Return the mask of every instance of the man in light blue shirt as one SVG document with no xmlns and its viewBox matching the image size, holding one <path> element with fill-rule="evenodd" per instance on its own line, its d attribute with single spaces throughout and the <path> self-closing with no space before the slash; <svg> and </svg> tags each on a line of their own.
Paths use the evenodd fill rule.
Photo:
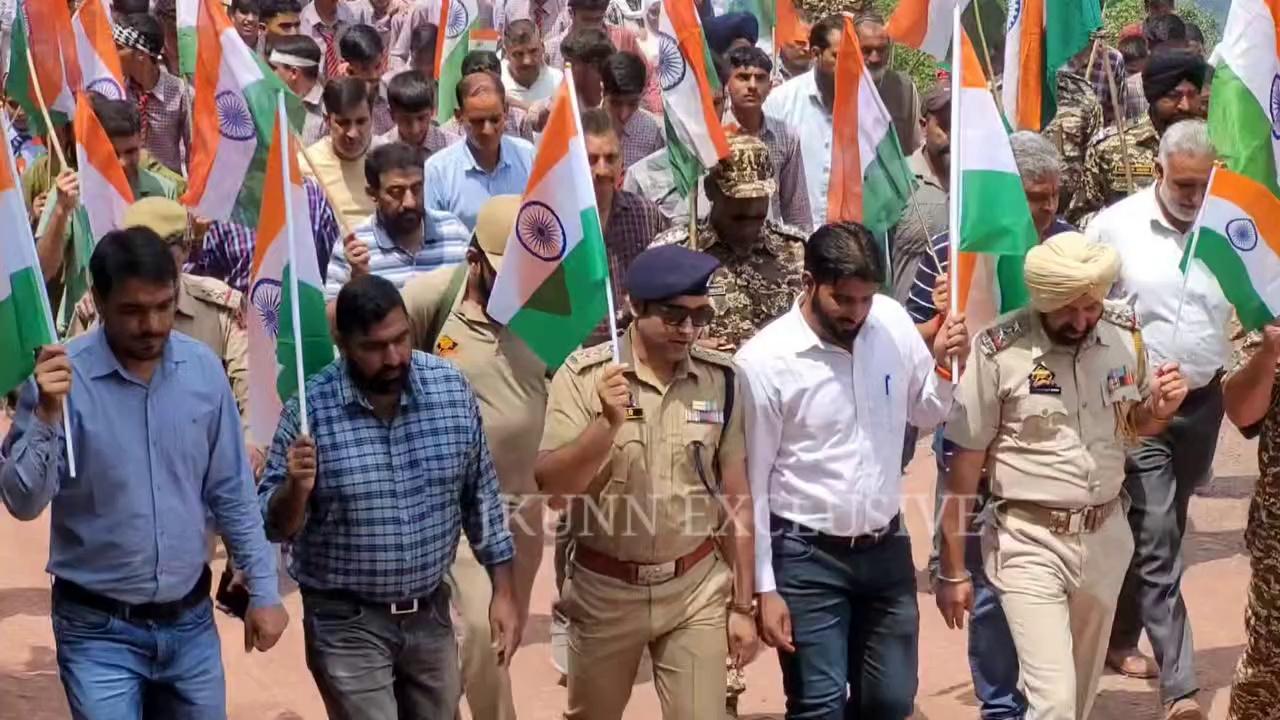
<svg viewBox="0 0 1280 720">
<path fill-rule="evenodd" d="M 102 326 L 64 345 L 41 348 L 33 379 L 23 387 L 18 415 L 0 453 L 0 501 L 19 520 L 32 520 L 52 504 L 48 573 L 54 574 L 52 612 L 59 669 L 73 717 L 226 718 L 225 685 L 211 603 L 206 520 L 210 515 L 247 575 L 251 600 L 245 619 L 245 646 L 265 651 L 275 644 L 289 621 L 279 597 L 274 553 L 266 540 L 236 408 L 221 362 L 204 344 L 171 330 L 175 317 L 178 271 L 171 253 L 152 230 L 135 228 L 109 233 L 98 243 L 89 265 Z M 77 474 L 69 474 L 63 424 L 63 409 L 69 411 Z"/>
<path fill-rule="evenodd" d="M 786 125 L 799 139 L 813 225 L 817 228 L 826 222 L 831 165 L 831 146 L 833 138 L 833 109 L 835 97 L 835 67 L 844 17 L 835 15 L 823 19 L 814 24 L 810 32 L 809 41 L 815 59 L 812 70 L 787 81 L 770 93 L 763 106 L 765 116 Z"/>
<path fill-rule="evenodd" d="M 365 161 L 366 191 L 377 207 L 374 216 L 334 247 L 325 286 L 326 300 L 334 300 L 347 281 L 364 274 L 371 274 L 387 278 L 399 289 L 415 275 L 464 261 L 472 233 L 452 213 L 424 208 L 423 160 L 426 154 L 422 148 L 395 141 L 370 151 Z"/>
<path fill-rule="evenodd" d="M 480 208 L 491 196 L 507 194 L 523 195 L 530 175 L 534 152 L 530 142 L 504 135 L 507 109 L 504 87 L 498 76 L 485 72 L 478 72 L 464 77 L 456 87 L 459 122 L 466 135 L 465 142 L 456 143 L 430 157 L 425 164 L 428 209 L 452 212 L 470 230 L 474 228 Z"/>
</svg>

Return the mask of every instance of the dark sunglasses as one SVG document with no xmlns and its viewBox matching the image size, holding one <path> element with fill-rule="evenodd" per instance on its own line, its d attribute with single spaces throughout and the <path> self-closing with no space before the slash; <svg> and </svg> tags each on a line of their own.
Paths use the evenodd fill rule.
<svg viewBox="0 0 1280 720">
<path fill-rule="evenodd" d="M 687 319 L 691 321 L 693 326 L 699 328 L 708 326 L 714 318 L 716 312 L 712 306 L 706 305 L 695 308 L 690 308 L 679 305 L 656 303 L 652 305 L 652 314 L 658 316 L 667 326 L 680 327 Z"/>
</svg>

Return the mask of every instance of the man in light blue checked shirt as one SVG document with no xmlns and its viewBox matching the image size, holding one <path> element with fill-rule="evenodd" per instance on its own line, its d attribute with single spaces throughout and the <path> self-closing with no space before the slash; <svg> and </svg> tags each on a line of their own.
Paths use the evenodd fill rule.
<svg viewBox="0 0 1280 720">
<path fill-rule="evenodd" d="M 425 151 L 401 142 L 392 142 L 370 151 L 365 161 L 366 191 L 375 203 L 376 211 L 372 218 L 334 248 L 325 285 L 326 298 L 333 301 L 348 281 L 365 274 L 372 274 L 387 279 L 398 289 L 414 276 L 464 261 L 472 232 L 449 212 L 427 209 L 424 205 L 423 167 Z"/>
<path fill-rule="evenodd" d="M 512 575 L 514 551 L 476 398 L 461 372 L 448 362 L 411 349 L 410 323 L 401 295 L 391 281 L 373 274 L 352 279 L 337 296 L 335 320 L 342 357 L 306 381 L 310 436 L 301 434 L 297 398 L 284 407 L 258 495 L 270 539 L 292 542 L 290 571 L 302 590 L 306 656 L 330 719 L 452 718 L 458 708 L 461 686 L 458 652 L 450 618 L 448 585 L 444 581 L 464 531 L 477 559 L 488 570 L 493 586 L 489 612 L 499 665 L 508 665 L 521 636 Z"/>
</svg>

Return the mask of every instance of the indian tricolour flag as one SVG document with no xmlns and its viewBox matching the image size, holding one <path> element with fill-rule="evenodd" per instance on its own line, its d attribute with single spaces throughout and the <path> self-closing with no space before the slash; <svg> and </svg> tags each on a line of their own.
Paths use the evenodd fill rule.
<svg viewBox="0 0 1280 720">
<path fill-rule="evenodd" d="M 248 295 L 249 393 L 250 434 L 255 444 L 270 445 L 283 403 L 297 393 L 300 382 L 333 361 L 333 346 L 328 326 L 322 280 L 317 263 L 305 191 L 297 161 L 298 146 L 290 131 L 281 99 L 276 124 L 282 131 L 275 134 L 269 151 Z M 304 399 L 301 403 L 301 414 L 306 414 Z"/>
<path fill-rule="evenodd" d="M 261 198 L 264 167 L 278 96 L 285 89 L 282 82 L 246 45 L 237 33 L 219 2 L 202 0 L 198 22 L 199 54 L 195 75 L 192 115 L 192 150 L 189 165 L 189 188 L 181 200 L 198 216 L 223 221 L 231 219 L 250 226 L 256 225 Z"/>
<path fill-rule="evenodd" d="M 659 23 L 657 68 L 663 100 L 667 150 L 677 189 L 683 197 L 688 197 L 703 173 L 729 154 L 728 142 L 720 119 L 716 114 L 712 98 L 714 90 L 719 89 L 719 81 L 693 0 L 661 0 Z"/>
<path fill-rule="evenodd" d="M 1245 331 L 1260 329 L 1280 315 L 1280 200 L 1264 185 L 1244 175 L 1225 168 L 1216 168 L 1212 174 L 1198 223 L 1188 247 L 1187 255 L 1201 261 L 1216 278 L 1225 295 L 1235 308 Z M 1187 257 L 1182 264 L 1186 271 Z"/>
<path fill-rule="evenodd" d="M 437 40 L 434 68 L 438 86 L 437 97 L 438 110 L 437 120 L 442 123 L 453 117 L 457 106 L 455 89 L 462 76 L 461 72 L 462 62 L 470 48 L 470 32 L 477 24 L 480 15 L 477 0 L 442 0 L 438 26 L 443 36 L 443 41 Z"/>
<path fill-rule="evenodd" d="M 121 64 L 113 37 L 109 10 L 105 0 L 87 0 L 72 18 L 72 21 L 84 89 L 114 100 L 123 100 L 126 96 Z"/>
<path fill-rule="evenodd" d="M 902 152 L 892 119 L 864 65 L 853 19 L 845 17 L 838 57 L 834 106 L 831 173 L 825 214 L 829 222 L 858 222 L 882 237 L 898 222 L 910 199 L 914 180 Z"/>
<path fill-rule="evenodd" d="M 971 42 L 960 27 L 958 8 L 953 16 L 957 47 L 961 47 L 959 71 L 953 74 L 951 196 L 952 257 L 956 257 L 956 304 L 975 328 L 987 325 L 999 314 L 1023 306 L 1028 299 L 1022 274 L 1025 253 L 1039 241 L 1011 148 L 1008 133 Z"/>
<path fill-rule="evenodd" d="M 74 124 L 81 203 L 87 214 L 94 241 L 100 240 L 103 235 L 122 226 L 125 211 L 134 200 L 133 193 L 114 147 L 93 110 L 89 93 L 80 93 L 77 100 Z"/>
<path fill-rule="evenodd" d="M 488 304 L 488 314 L 519 336 L 549 367 L 558 367 L 606 316 L 608 264 L 571 75 L 567 72 L 556 96 L 534 160 L 531 174 Z"/>
<path fill-rule="evenodd" d="M 1280 90 L 1276 78 L 1280 77 L 1280 48 L 1276 30 L 1280 25 L 1280 4 L 1263 0 L 1234 0 L 1230 6 L 1222 39 L 1214 54 L 1215 66 L 1208 120 L 1210 136 L 1221 160 L 1231 169 L 1267 186 L 1272 193 L 1280 194 L 1280 125 Z"/>
<path fill-rule="evenodd" d="M 0 236 L 0 395 L 6 394 L 33 373 L 37 348 L 54 342 L 53 326 L 44 284 L 22 193 L 16 182 L 17 175 L 13 155 L 8 143 L 0 143 L 0 223 L 9 230 Z"/>
<path fill-rule="evenodd" d="M 895 42 L 920 50 L 941 61 L 947 60 L 952 40 L 951 16 L 957 7 L 963 10 L 971 0 L 901 0 L 887 22 L 887 32 Z"/>
<path fill-rule="evenodd" d="M 80 84 L 73 34 L 68 13 L 65 33 L 60 31 L 59 21 L 67 6 L 53 2 L 33 2 L 18 5 L 11 30 L 9 62 L 5 88 L 7 96 L 19 103 L 26 113 L 31 131 L 39 135 L 47 132 L 40 105 L 46 104 L 52 123 L 63 126 L 75 111 L 74 91 Z M 61 12 L 54 6 L 61 5 Z"/>
<path fill-rule="evenodd" d="M 1056 72 L 1089 42 L 1090 34 L 1101 26 L 1101 12 L 1099 0 L 1009 0 L 1003 83 L 1003 106 L 1012 126 L 1021 130 L 1040 131 L 1057 114 Z"/>
<path fill-rule="evenodd" d="M 197 29 L 201 0 L 176 0 L 176 20 L 178 40 L 179 70 L 180 74 L 188 78 L 194 75 L 196 69 L 198 44 L 197 39 Z"/>
</svg>

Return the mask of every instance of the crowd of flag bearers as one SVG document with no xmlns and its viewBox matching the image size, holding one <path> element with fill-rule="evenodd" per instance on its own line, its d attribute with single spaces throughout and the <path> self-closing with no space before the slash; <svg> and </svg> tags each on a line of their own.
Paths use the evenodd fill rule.
<svg viewBox="0 0 1280 720">
<path fill-rule="evenodd" d="M 902 474 L 922 433 L 931 433 L 939 470 L 929 584 L 947 626 L 968 629 L 974 688 L 983 718 L 1089 718 L 1103 668 L 1155 679 L 1165 720 L 1203 719 L 1180 557 L 1190 497 L 1209 477 L 1222 418 L 1260 439 L 1260 477 L 1245 537 L 1252 561 L 1246 644 L 1231 693 L 1230 718 L 1270 718 L 1280 700 L 1280 465 L 1273 389 L 1280 346 L 1280 145 L 1272 131 L 1280 12 L 1261 0 L 1236 0 L 1213 55 L 1213 90 L 1170 0 L 1146 0 L 1150 70 L 1120 81 L 1146 96 L 1155 149 L 1147 186 L 1126 154 L 1123 197 L 1075 229 L 1060 218 L 1087 191 L 1064 187 L 1065 138 L 1103 110 L 1094 91 L 1116 88 L 1098 0 L 1021 0 L 1010 5 L 1003 55 L 965 31 L 969 0 L 900 0 L 887 21 L 858 2 L 645 0 L 639 13 L 597 0 L 419 0 L 19 0 L 4 34 L 7 142 L 0 170 L 0 385 L 14 418 L 0 451 L 0 501 L 19 520 L 51 510 L 52 621 L 61 677 L 74 718 L 225 718 L 227 703 L 211 599 L 243 620 L 245 650 L 270 651 L 289 624 L 275 568 L 282 561 L 300 590 L 306 662 L 330 718 L 452 717 L 464 697 L 474 718 L 516 718 L 507 666 L 520 646 L 549 518 L 557 518 L 552 657 L 568 688 L 566 718 L 620 719 L 646 651 L 666 719 L 735 716 L 744 667 L 766 646 L 777 651 L 788 717 L 911 717 L 921 652 L 915 569 L 902 511 Z M 947 65 L 930 89 L 889 68 L 895 42 Z M 1117 107 L 1112 129 L 1077 137 L 1086 185 L 1127 120 Z M 775 192 L 808 199 L 805 229 L 783 224 Z M 215 536 L 230 556 L 219 577 L 209 563 Z"/>
</svg>

